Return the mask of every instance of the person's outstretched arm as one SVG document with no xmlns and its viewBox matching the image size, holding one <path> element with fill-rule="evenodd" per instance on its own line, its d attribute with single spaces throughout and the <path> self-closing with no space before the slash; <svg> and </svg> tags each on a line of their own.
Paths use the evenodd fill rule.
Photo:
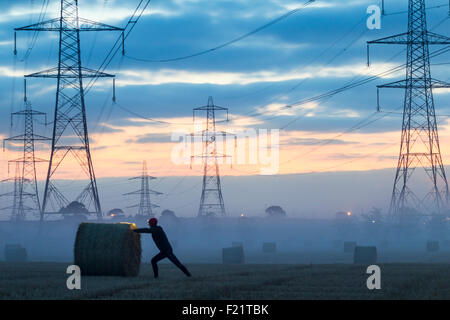
<svg viewBox="0 0 450 320">
<path fill-rule="evenodd" d="M 133 229 L 134 232 L 141 233 L 152 233 L 150 228 L 140 228 L 136 229 Z"/>
</svg>

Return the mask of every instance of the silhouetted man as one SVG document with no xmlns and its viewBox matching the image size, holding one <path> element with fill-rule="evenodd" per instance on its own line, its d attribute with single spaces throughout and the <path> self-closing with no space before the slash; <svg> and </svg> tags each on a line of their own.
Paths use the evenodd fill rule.
<svg viewBox="0 0 450 320">
<path fill-rule="evenodd" d="M 167 258 L 189 277 L 191 276 L 190 272 L 187 269 L 177 258 L 173 253 L 173 250 L 163 229 L 159 226 L 157 226 L 157 222 L 158 222 L 156 218 L 152 218 L 148 220 L 149 228 L 145 228 L 135 229 L 132 231 L 139 233 L 151 233 L 154 241 L 160 252 L 153 257 L 151 261 L 155 278 L 159 277 L 158 276 L 158 269 L 157 262 L 165 258 Z"/>
</svg>

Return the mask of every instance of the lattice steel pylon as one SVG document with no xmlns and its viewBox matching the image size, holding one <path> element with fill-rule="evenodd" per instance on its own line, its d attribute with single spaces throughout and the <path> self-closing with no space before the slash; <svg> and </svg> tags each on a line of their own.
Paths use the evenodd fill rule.
<svg viewBox="0 0 450 320">
<path fill-rule="evenodd" d="M 25 208 L 23 204 L 23 199 L 24 199 L 22 191 L 21 193 L 22 182 L 23 180 L 21 176 L 20 162 L 15 162 L 15 177 L 6 179 L 0 182 L 13 182 L 14 186 L 12 192 L 5 193 L 0 195 L 0 197 L 11 196 L 13 197 L 13 202 L 12 206 L 5 207 L 0 209 L 1 210 L 11 210 L 11 215 L 10 220 L 15 221 L 21 221 L 25 220 Z"/>
<path fill-rule="evenodd" d="M 41 214 L 41 221 L 46 214 L 59 213 L 60 209 L 68 205 L 69 201 L 57 187 L 55 183 L 55 173 L 63 167 L 62 163 L 70 153 L 89 179 L 88 184 L 75 200 L 84 204 L 90 214 L 96 214 L 100 218 L 102 213 L 89 144 L 83 81 L 86 78 L 114 77 L 113 75 L 82 67 L 81 58 L 80 31 L 119 31 L 123 33 L 124 29 L 115 27 L 85 19 L 78 16 L 78 0 L 60 0 L 60 14 L 57 18 L 20 28 L 14 30 L 19 31 L 54 31 L 59 33 L 59 52 L 58 67 L 27 75 L 26 78 L 52 78 L 57 79 L 57 85 L 55 111 L 53 125 L 52 147 L 44 193 Z M 48 210 L 51 201 L 53 210 Z"/>
<path fill-rule="evenodd" d="M 48 141 L 52 139 L 34 133 L 34 125 L 33 121 L 35 116 L 45 116 L 45 113 L 31 109 L 31 103 L 27 100 L 26 93 L 24 99 L 25 109 L 11 114 L 11 127 L 14 116 L 24 116 L 24 133 L 19 135 L 8 138 L 3 141 L 3 148 L 5 148 L 5 143 L 10 142 L 23 143 L 23 152 L 22 157 L 14 160 L 10 160 L 9 163 L 16 163 L 16 168 L 14 182 L 14 191 L 11 195 L 14 197 L 12 209 L 12 220 L 25 220 L 27 212 L 33 212 L 39 215 L 41 214 L 41 208 L 38 191 L 37 183 L 36 168 L 35 163 L 48 161 L 35 157 L 35 141 Z"/>
<path fill-rule="evenodd" d="M 149 185 L 149 181 L 157 178 L 147 174 L 147 163 L 144 159 L 143 164 L 142 173 L 140 176 L 131 178 L 129 180 L 141 180 L 141 189 L 133 192 L 125 193 L 124 195 L 140 195 L 140 202 L 139 204 L 127 207 L 128 208 L 138 208 L 138 215 L 143 216 L 150 217 L 154 217 L 153 208 L 158 208 L 159 206 L 152 203 L 151 201 L 150 194 L 157 195 L 161 195 L 162 193 L 155 191 L 150 189 Z"/>
<path fill-rule="evenodd" d="M 191 134 L 191 138 L 198 136 L 202 138 L 202 154 L 191 156 L 191 163 L 193 158 L 203 158 L 203 178 L 202 191 L 198 213 L 198 217 L 209 217 L 226 216 L 225 206 L 222 193 L 218 159 L 221 158 L 226 158 L 229 156 L 217 153 L 217 137 L 221 136 L 223 142 L 227 136 L 232 134 L 222 131 L 216 131 L 216 111 L 226 112 L 226 117 L 228 122 L 228 109 L 214 105 L 213 98 L 209 96 L 207 105 L 202 107 L 194 108 L 193 113 L 194 123 L 196 123 L 196 112 L 206 112 L 206 125 L 205 129 L 199 132 L 195 132 Z"/>
<path fill-rule="evenodd" d="M 377 88 L 400 88 L 405 89 L 403 118 L 400 151 L 391 199 L 390 212 L 394 217 L 400 217 L 414 209 L 423 214 L 437 214 L 441 215 L 448 212 L 449 192 L 447 179 L 441 155 L 433 95 L 433 88 L 449 88 L 450 84 L 431 77 L 430 66 L 429 45 L 443 45 L 450 44 L 450 38 L 428 31 L 427 26 L 425 0 L 409 0 L 408 21 L 408 30 L 404 33 L 368 42 L 368 46 L 372 44 L 396 44 L 407 45 L 406 79 L 379 86 Z M 431 182 L 431 191 L 422 198 L 416 195 L 408 184 L 413 173 L 417 167 L 423 167 Z"/>
</svg>

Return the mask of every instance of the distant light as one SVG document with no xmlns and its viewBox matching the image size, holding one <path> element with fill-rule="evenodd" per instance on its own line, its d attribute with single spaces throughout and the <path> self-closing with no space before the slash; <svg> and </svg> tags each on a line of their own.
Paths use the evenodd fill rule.
<svg viewBox="0 0 450 320">
<path fill-rule="evenodd" d="M 244 213 L 243 213 L 239 216 L 244 217 Z"/>
<path fill-rule="evenodd" d="M 372 223 L 376 223 L 376 221 L 374 220 L 372 220 Z"/>
<path fill-rule="evenodd" d="M 114 217 L 115 215 L 116 214 L 111 214 L 111 217 Z"/>
<path fill-rule="evenodd" d="M 352 214 L 349 210 L 347 213 L 347 216 L 351 216 Z"/>
</svg>

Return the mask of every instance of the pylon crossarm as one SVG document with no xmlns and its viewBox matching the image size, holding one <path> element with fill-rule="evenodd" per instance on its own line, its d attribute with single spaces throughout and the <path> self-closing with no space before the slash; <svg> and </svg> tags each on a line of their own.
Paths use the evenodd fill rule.
<svg viewBox="0 0 450 320">
<path fill-rule="evenodd" d="M 194 113 L 196 111 L 200 111 L 215 110 L 219 110 L 228 111 L 228 108 L 222 107 L 216 105 L 210 106 L 207 105 L 207 106 L 198 107 L 193 109 Z"/>
<path fill-rule="evenodd" d="M 22 116 L 27 115 L 46 115 L 46 113 L 33 110 L 20 110 L 22 111 L 15 112 L 10 115 L 18 115 Z"/>
<path fill-rule="evenodd" d="M 77 79 L 81 77 L 84 78 L 106 78 L 104 77 L 113 78 L 116 76 L 111 74 L 110 74 L 91 69 L 83 67 L 81 69 L 81 75 L 78 70 L 70 67 L 62 67 L 60 72 L 58 68 L 53 68 L 46 70 L 26 75 L 24 76 L 27 78 L 57 78 L 59 77 L 65 79 Z"/>
<path fill-rule="evenodd" d="M 420 44 L 439 45 L 443 45 L 450 44 L 450 38 L 448 37 L 431 32 L 428 31 L 424 37 L 421 33 L 408 33 L 408 32 L 386 37 L 375 40 L 369 41 L 367 43 L 368 45 L 373 44 L 398 44 L 402 45 L 411 44 Z"/>
<path fill-rule="evenodd" d="M 410 80 L 404 79 L 405 80 L 401 80 L 386 84 L 377 86 L 377 88 L 381 89 L 382 88 L 415 88 L 419 89 L 428 88 L 450 88 L 450 83 L 435 79 L 430 79 L 429 83 L 423 79 L 414 79 Z"/>
<path fill-rule="evenodd" d="M 22 157 L 23 158 L 12 159 L 14 160 L 8 160 L 8 163 L 12 163 L 19 162 L 24 163 L 22 162 L 27 162 L 27 159 Z M 48 160 L 39 158 L 34 158 L 33 162 L 48 162 Z"/>
<path fill-rule="evenodd" d="M 191 158 L 230 158 L 233 156 L 222 154 L 217 153 L 215 154 L 203 154 L 191 156 Z"/>
<path fill-rule="evenodd" d="M 79 28 L 72 24 L 63 23 L 68 21 L 63 19 L 62 29 L 61 26 L 61 18 L 55 18 L 46 21 L 13 29 L 16 31 L 61 31 L 59 30 L 66 31 L 124 31 L 125 29 L 93 21 L 83 18 L 78 18 L 79 22 Z"/>
<path fill-rule="evenodd" d="M 140 190 L 135 191 L 122 194 L 124 195 L 122 196 L 133 195 L 140 194 L 143 192 Z"/>
<path fill-rule="evenodd" d="M 149 189 L 149 193 L 155 195 L 162 195 L 163 193 Z"/>
<path fill-rule="evenodd" d="M 15 196 L 15 193 L 13 192 L 8 192 L 10 193 L 1 194 L 0 197 L 7 196 Z M 27 192 L 22 192 L 22 197 L 30 196 L 34 196 L 34 194 Z"/>
<path fill-rule="evenodd" d="M 127 180 L 138 180 L 143 178 L 147 178 L 151 180 L 157 179 L 156 177 L 148 175 L 142 175 L 144 176 L 139 176 L 130 178 Z"/>
<path fill-rule="evenodd" d="M 0 197 L 14 196 L 14 192 L 7 192 L 9 193 L 0 194 Z"/>
<path fill-rule="evenodd" d="M 410 44 L 423 45 L 445 45 L 450 44 L 450 38 L 445 36 L 434 33 L 429 31 L 425 31 L 426 35 L 424 37 L 422 33 L 413 33 L 407 32 L 374 40 L 367 42 L 367 65 L 370 66 L 370 44 L 393 44 L 406 45 Z"/>
<path fill-rule="evenodd" d="M 135 205 L 125 207 L 127 208 L 140 208 L 142 207 L 141 204 L 137 204 Z M 160 208 L 160 206 L 158 205 L 156 205 L 152 203 L 151 202 L 148 206 L 152 208 Z"/>
<path fill-rule="evenodd" d="M 219 136 L 224 137 L 231 136 L 236 137 L 236 134 L 223 131 L 219 131 L 203 130 L 203 131 L 191 133 L 187 135 L 191 137 L 214 137 Z"/>
<path fill-rule="evenodd" d="M 32 134 L 34 135 L 19 135 L 4 139 L 5 142 L 10 141 L 23 141 L 26 139 L 30 139 L 42 141 L 48 141 L 52 139 L 43 136 Z"/>
<path fill-rule="evenodd" d="M 142 194 L 142 190 L 137 190 L 135 191 L 122 194 L 123 196 L 132 195 L 140 195 Z M 150 194 L 158 195 L 162 195 L 163 193 L 152 190 L 148 190 Z"/>
<path fill-rule="evenodd" d="M 128 206 L 125 208 L 136 208 L 141 206 L 138 204 L 136 205 Z"/>
</svg>

